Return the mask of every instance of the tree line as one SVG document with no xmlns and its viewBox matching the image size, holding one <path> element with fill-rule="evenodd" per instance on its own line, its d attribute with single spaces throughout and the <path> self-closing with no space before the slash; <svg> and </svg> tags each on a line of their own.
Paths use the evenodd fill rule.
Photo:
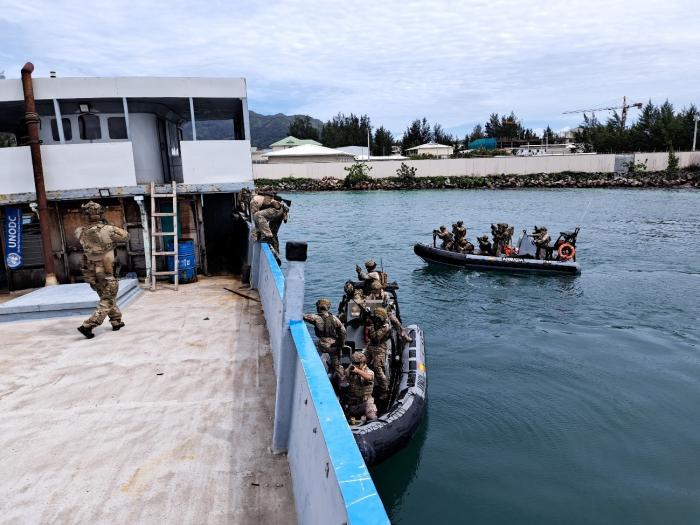
<svg viewBox="0 0 700 525">
<path fill-rule="evenodd" d="M 621 115 L 615 112 L 602 124 L 593 113 L 590 117 L 584 113 L 584 121 L 574 135 L 574 140 L 585 145 L 586 150 L 602 153 L 622 153 L 640 151 L 648 151 L 691 150 L 692 146 L 694 127 L 694 119 L 699 113 L 694 105 L 675 112 L 673 105 L 667 100 L 658 107 L 650 101 L 643 107 L 638 119 L 631 125 L 623 125 Z"/>
<path fill-rule="evenodd" d="M 548 125 L 541 135 L 524 125 L 512 110 L 509 115 L 492 113 L 484 125 L 478 124 L 462 138 L 448 132 L 438 123 L 431 124 L 426 118 L 413 120 L 406 128 L 401 137 L 395 137 L 384 125 L 373 129 L 369 116 L 340 113 L 322 125 L 321 129 L 314 127 L 309 116 L 296 117 L 289 127 L 289 134 L 301 139 L 314 139 L 331 148 L 353 145 L 366 146 L 369 136 L 371 155 L 390 155 L 394 146 L 400 147 L 402 151 L 412 147 L 431 142 L 453 146 L 457 149 L 467 148 L 471 142 L 483 138 L 494 138 L 501 142 L 516 141 L 539 141 L 546 138 L 549 143 L 555 143 L 560 139 Z M 639 118 L 631 125 L 622 126 L 621 116 L 615 111 L 603 124 L 593 116 L 584 115 L 584 121 L 574 133 L 574 141 L 583 144 L 584 150 L 605 153 L 615 153 L 641 151 L 689 150 L 692 146 L 694 119 L 698 112 L 694 105 L 676 112 L 668 101 L 657 107 L 650 100 L 643 108 Z"/>
</svg>

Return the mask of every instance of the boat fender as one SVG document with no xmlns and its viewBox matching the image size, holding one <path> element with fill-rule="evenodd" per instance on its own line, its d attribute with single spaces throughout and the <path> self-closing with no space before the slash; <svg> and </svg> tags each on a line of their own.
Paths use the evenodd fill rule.
<svg viewBox="0 0 700 525">
<path fill-rule="evenodd" d="M 566 261 L 571 260 L 574 256 L 576 252 L 574 246 L 569 243 L 564 243 L 559 246 L 558 253 L 561 260 Z"/>
</svg>

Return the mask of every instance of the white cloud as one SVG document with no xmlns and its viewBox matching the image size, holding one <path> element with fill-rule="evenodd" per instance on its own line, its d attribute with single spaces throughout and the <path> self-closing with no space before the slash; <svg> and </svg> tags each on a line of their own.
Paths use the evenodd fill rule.
<svg viewBox="0 0 700 525">
<path fill-rule="evenodd" d="M 577 125 L 578 116 L 562 115 L 561 111 L 613 102 L 625 94 L 640 101 L 669 99 L 680 107 L 694 101 L 700 81 L 700 4 L 694 1 L 632 2 L 591 0 L 586 2 L 552 1 L 536 6 L 530 3 L 501 1 L 437 2 L 270 2 L 263 4 L 243 2 L 135 1 L 85 3 L 61 0 L 18 4 L 0 0 L 0 34 L 4 35 L 0 58 L 0 68 L 15 77 L 24 61 L 32 59 L 41 75 L 54 68 L 62 75 L 134 75 L 247 76 L 251 107 L 265 112 L 305 112 L 324 119 L 340 112 L 368 113 L 375 124 L 384 124 L 399 133 L 411 119 L 424 116 L 449 128 L 483 122 L 491 112 L 515 112 L 531 127 Z"/>
</svg>

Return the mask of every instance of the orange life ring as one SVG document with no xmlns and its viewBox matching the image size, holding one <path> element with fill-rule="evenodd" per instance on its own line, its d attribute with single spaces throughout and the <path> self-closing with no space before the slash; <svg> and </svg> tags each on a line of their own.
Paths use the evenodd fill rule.
<svg viewBox="0 0 700 525">
<path fill-rule="evenodd" d="M 570 260 L 574 258 L 576 252 L 575 248 L 572 244 L 568 243 L 564 243 L 559 246 L 558 253 L 560 259 L 564 261 Z"/>
</svg>

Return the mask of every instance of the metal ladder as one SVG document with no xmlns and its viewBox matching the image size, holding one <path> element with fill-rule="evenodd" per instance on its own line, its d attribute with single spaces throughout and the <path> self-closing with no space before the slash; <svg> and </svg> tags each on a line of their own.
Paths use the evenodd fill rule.
<svg viewBox="0 0 700 525">
<path fill-rule="evenodd" d="M 157 276 L 174 276 L 174 290 L 178 289 L 179 280 L 178 239 L 177 199 L 176 182 L 172 181 L 172 186 L 171 193 L 156 193 L 154 181 L 150 183 L 151 203 L 151 280 L 150 291 L 156 291 L 156 280 Z M 174 259 L 174 269 L 165 271 L 156 271 L 156 256 L 172 256 Z M 173 236 L 173 251 L 157 251 L 157 237 Z M 156 205 L 156 198 L 172 198 L 172 212 L 161 212 L 160 207 Z M 164 217 L 173 217 L 173 231 L 162 231 L 157 228 L 159 224 L 163 224 L 158 219 Z M 161 249 L 166 250 L 165 244 L 161 242 Z"/>
</svg>

